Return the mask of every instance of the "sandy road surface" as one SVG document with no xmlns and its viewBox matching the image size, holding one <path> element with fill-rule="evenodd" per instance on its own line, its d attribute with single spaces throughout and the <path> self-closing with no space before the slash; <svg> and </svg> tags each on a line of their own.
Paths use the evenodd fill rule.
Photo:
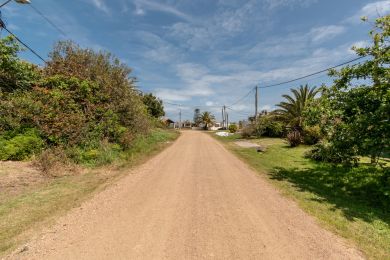
<svg viewBox="0 0 390 260">
<path fill-rule="evenodd" d="M 189 131 L 183 133 L 177 142 L 131 174 L 71 212 L 58 220 L 57 224 L 38 236 L 28 244 L 28 250 L 22 253 L 16 253 L 10 258 L 21 259 L 358 259 L 363 257 L 360 253 L 341 239 L 318 226 L 313 219 L 297 207 L 295 203 L 283 197 L 265 181 L 211 137 L 203 133 Z"/>
</svg>

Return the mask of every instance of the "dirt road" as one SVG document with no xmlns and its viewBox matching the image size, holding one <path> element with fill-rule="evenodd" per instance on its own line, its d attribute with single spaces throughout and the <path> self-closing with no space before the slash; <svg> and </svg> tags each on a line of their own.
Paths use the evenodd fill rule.
<svg viewBox="0 0 390 260">
<path fill-rule="evenodd" d="M 269 184 L 250 169 L 215 140 L 205 133 L 189 131 L 183 133 L 176 143 L 125 178 L 58 220 L 57 224 L 38 236 L 28 244 L 25 252 L 15 254 L 10 258 L 21 259 L 361 259 L 362 255 L 342 239 L 319 227 L 312 218 L 299 209 L 295 203 L 283 197 Z"/>
</svg>

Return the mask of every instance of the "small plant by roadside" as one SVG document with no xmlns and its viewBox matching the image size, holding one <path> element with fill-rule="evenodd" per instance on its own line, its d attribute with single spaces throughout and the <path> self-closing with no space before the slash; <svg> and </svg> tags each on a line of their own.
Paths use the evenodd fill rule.
<svg viewBox="0 0 390 260">
<path fill-rule="evenodd" d="M 254 131 L 254 129 L 253 125 L 250 124 L 246 126 L 242 129 L 241 136 L 244 138 L 249 138 L 253 135 Z"/>
<path fill-rule="evenodd" d="M 287 135 L 287 140 L 289 143 L 291 147 L 295 147 L 301 144 L 302 140 L 301 133 L 297 130 L 296 130 L 289 132 Z"/>
<path fill-rule="evenodd" d="M 230 126 L 229 124 L 229 129 L 230 133 L 236 133 L 238 129 L 238 128 L 236 124 L 231 124 Z"/>
</svg>

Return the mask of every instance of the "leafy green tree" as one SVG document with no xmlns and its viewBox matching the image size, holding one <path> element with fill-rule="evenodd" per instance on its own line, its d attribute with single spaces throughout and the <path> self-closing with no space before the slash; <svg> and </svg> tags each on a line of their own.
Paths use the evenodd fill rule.
<svg viewBox="0 0 390 260">
<path fill-rule="evenodd" d="M 84 49 L 70 41 L 60 41 L 55 45 L 53 50 L 50 54 L 50 59 L 43 71 L 44 75 L 49 77 L 51 76 L 62 75 L 69 78 L 73 77 L 90 82 L 94 82 L 99 88 L 100 94 L 104 97 L 103 101 L 105 114 L 110 113 L 114 114 L 118 121 L 118 124 L 126 128 L 134 134 L 143 134 L 147 133 L 150 127 L 150 123 L 148 119 L 147 112 L 142 100 L 135 87 L 135 78 L 131 76 L 132 70 L 125 64 L 108 52 L 96 52 L 91 49 Z M 109 116 L 104 118 L 109 121 Z"/>
<path fill-rule="evenodd" d="M 376 163 L 381 155 L 389 152 L 390 136 L 390 48 L 389 44 L 390 26 L 390 16 L 385 16 L 377 19 L 374 29 L 370 33 L 372 40 L 372 45 L 364 48 L 353 48 L 357 54 L 363 57 L 369 57 L 369 59 L 359 64 L 351 66 L 347 66 L 338 71 L 332 70 L 329 74 L 335 77 L 334 85 L 325 91 L 321 103 L 322 109 L 317 109 L 317 112 L 320 116 L 321 127 L 328 133 L 327 138 L 327 145 L 333 154 L 337 154 L 341 157 L 343 162 L 357 161 L 359 156 L 370 156 L 372 163 Z"/>
<path fill-rule="evenodd" d="M 0 92 L 4 92 L 9 93 L 18 90 L 22 90 L 31 89 L 34 83 L 39 77 L 39 71 L 38 67 L 30 63 L 20 60 L 18 54 L 22 49 L 15 39 L 11 36 L 0 39 Z"/>
<path fill-rule="evenodd" d="M 155 118 L 159 118 L 165 115 L 164 107 L 163 104 L 162 100 L 159 99 L 151 93 L 147 94 L 145 94 L 142 96 L 142 100 L 145 105 L 146 105 L 148 113 L 153 117 Z"/>
<path fill-rule="evenodd" d="M 302 130 L 304 121 L 304 112 L 307 107 L 319 92 L 320 89 L 315 87 L 311 88 L 307 85 L 301 86 L 297 89 L 291 89 L 292 96 L 286 94 L 282 96 L 287 100 L 278 104 L 279 109 L 275 110 L 274 112 L 279 118 L 287 123 L 287 125 L 291 127 L 300 131 Z"/>
<path fill-rule="evenodd" d="M 209 126 L 210 125 L 214 123 L 215 121 L 215 116 L 209 112 L 207 111 L 203 112 L 200 116 L 200 119 L 201 123 L 205 124 L 204 125 L 204 129 L 207 130 Z"/>
</svg>

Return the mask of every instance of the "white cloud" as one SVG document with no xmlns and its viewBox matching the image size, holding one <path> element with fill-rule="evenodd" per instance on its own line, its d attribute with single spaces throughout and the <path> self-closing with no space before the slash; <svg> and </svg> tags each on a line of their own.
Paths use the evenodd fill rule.
<svg viewBox="0 0 390 260">
<path fill-rule="evenodd" d="M 110 13 L 110 11 L 106 4 L 105 4 L 104 0 L 89 0 L 96 8 L 105 13 L 108 14 Z"/>
<path fill-rule="evenodd" d="M 336 25 L 328 25 L 330 26 L 325 26 L 314 28 L 311 30 L 310 35 L 313 42 L 322 42 L 322 41 L 331 39 L 345 32 L 345 27 Z"/>
<path fill-rule="evenodd" d="M 368 41 L 356 41 L 358 42 L 354 42 L 354 43 L 350 45 L 348 52 L 349 50 L 349 53 L 353 54 L 357 53 L 353 50 L 352 51 L 352 47 L 360 48 L 364 48 L 370 46 L 370 42 Z"/>
<path fill-rule="evenodd" d="M 390 13 L 390 0 L 386 0 L 382 1 L 379 1 L 367 4 L 360 9 L 356 14 L 346 20 L 349 22 L 354 23 L 359 23 L 361 18 L 361 17 L 365 16 L 369 18 L 370 19 L 376 18 L 377 17 L 386 15 Z"/>
<path fill-rule="evenodd" d="M 260 111 L 265 110 L 269 111 L 273 108 L 272 107 L 271 105 L 265 105 L 261 107 L 260 106 Z"/>
</svg>

